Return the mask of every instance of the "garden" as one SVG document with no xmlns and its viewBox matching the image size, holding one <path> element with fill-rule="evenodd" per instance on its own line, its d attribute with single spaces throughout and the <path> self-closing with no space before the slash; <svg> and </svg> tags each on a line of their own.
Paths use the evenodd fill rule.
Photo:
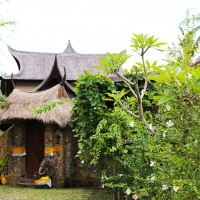
<svg viewBox="0 0 200 200">
<path fill-rule="evenodd" d="M 175 199 L 180 200 L 189 199 L 193 200 L 200 199 L 199 186 L 200 186 L 199 177 L 199 157 L 200 103 L 200 67 L 191 59 L 199 53 L 199 41 L 200 37 L 197 37 L 198 17 L 190 17 L 189 13 L 180 27 L 181 33 L 179 37 L 179 44 L 173 46 L 167 49 L 168 54 L 165 59 L 165 65 L 158 65 L 157 61 L 150 63 L 145 56 L 153 50 L 163 51 L 166 44 L 154 36 L 150 36 L 142 34 L 133 34 L 131 41 L 131 46 L 134 54 L 128 56 L 125 50 L 117 54 L 108 53 L 106 58 L 100 57 L 100 65 L 95 67 L 102 69 L 104 73 L 95 75 L 85 71 L 85 74 L 80 77 L 76 85 L 76 95 L 74 113 L 71 122 L 73 128 L 79 141 L 79 149 L 78 156 L 83 167 L 89 162 L 95 169 L 93 176 L 101 181 L 103 188 L 109 188 L 113 190 L 113 200 L 130 199 Z M 134 63 L 130 69 L 125 70 L 125 74 L 121 73 L 120 69 L 128 59 L 136 54 L 139 55 L 141 61 Z M 120 82 L 115 83 L 107 76 L 111 73 L 114 74 L 119 78 Z"/>
<path fill-rule="evenodd" d="M 199 149 L 200 129 L 200 66 L 192 59 L 199 54 L 199 38 L 197 34 L 199 16 L 192 16 L 188 15 L 180 27 L 181 33 L 178 44 L 167 49 L 168 54 L 165 59 L 165 64 L 159 65 L 157 61 L 151 62 L 146 59 L 146 54 L 150 54 L 152 50 L 164 51 L 166 44 L 154 36 L 142 34 L 132 34 L 131 45 L 134 55 L 128 55 L 124 49 L 119 54 L 107 53 L 107 57 L 100 57 L 100 66 L 93 66 L 100 69 L 105 73 L 99 74 L 91 74 L 86 71 L 79 78 L 76 84 L 76 97 L 73 101 L 75 105 L 70 123 L 77 138 L 79 150 L 77 155 L 83 168 L 90 164 L 94 169 L 92 176 L 101 182 L 101 189 L 51 189 L 19 188 L 4 186 L 0 186 L 0 195 L 5 199 L 104 199 L 120 200 L 127 199 L 149 199 L 195 200 L 200 199 L 199 187 L 200 183 L 199 175 L 200 153 Z M 139 54 L 140 60 L 132 64 L 132 68 L 126 69 L 123 74 L 120 69 L 130 57 Z M 43 112 L 53 108 L 52 104 L 40 109 L 39 112 Z M 115 82 L 108 77 L 112 73 L 121 81 Z"/>
</svg>

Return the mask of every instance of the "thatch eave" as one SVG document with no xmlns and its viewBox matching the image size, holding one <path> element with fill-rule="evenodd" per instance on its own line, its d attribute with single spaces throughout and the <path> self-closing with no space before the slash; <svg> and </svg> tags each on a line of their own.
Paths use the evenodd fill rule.
<svg viewBox="0 0 200 200">
<path fill-rule="evenodd" d="M 59 100 L 65 99 L 66 98 L 59 95 L 61 94 L 65 94 L 62 92 L 66 92 L 63 87 L 58 84 L 58 85 L 55 86 L 47 90 L 40 92 L 35 93 L 27 92 L 22 91 L 15 89 L 13 91 L 8 97 L 5 108 L 0 112 L 0 122 L 2 123 L 6 123 L 7 121 L 20 120 L 37 120 L 47 124 L 51 123 L 55 123 L 59 125 L 60 127 L 64 128 L 67 124 L 71 117 L 72 111 L 74 105 L 73 104 L 70 100 L 66 102 L 61 105 L 57 105 L 56 107 L 51 109 L 50 111 L 42 113 L 43 114 L 35 114 L 34 115 L 33 110 L 43 107 L 43 106 Z"/>
</svg>

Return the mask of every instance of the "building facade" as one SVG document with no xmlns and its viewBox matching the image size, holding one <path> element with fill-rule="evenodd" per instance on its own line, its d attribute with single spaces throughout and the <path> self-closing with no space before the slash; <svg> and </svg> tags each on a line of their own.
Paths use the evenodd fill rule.
<svg viewBox="0 0 200 200">
<path fill-rule="evenodd" d="M 91 73 L 97 73 L 102 71 L 91 67 L 99 64 L 98 58 L 105 54 L 80 54 L 75 52 L 69 40 L 68 46 L 63 53 L 47 53 L 18 51 L 9 47 L 9 50 L 18 65 L 19 71 L 17 74 L 1 77 L 1 85 L 2 93 L 7 96 L 6 106 L 0 111 L 0 119 L 1 127 L 7 130 L 0 138 L 1 146 L 0 159 L 8 152 L 8 158 L 6 176 L 8 183 L 13 185 L 26 184 L 31 180 L 35 180 L 38 176 L 38 170 L 43 159 L 47 156 L 51 156 L 55 167 L 55 171 L 52 179 L 54 187 L 73 186 L 83 186 L 94 185 L 95 181 L 90 177 L 89 168 L 85 169 L 85 173 L 81 173 L 79 164 L 80 162 L 76 156 L 77 150 L 77 143 L 72 131 L 68 124 L 72 114 L 73 104 L 71 99 L 75 97 L 74 87 L 75 83 L 79 76 L 85 69 Z M 49 111 L 38 114 L 33 112 L 39 108 L 43 108 L 47 105 L 64 100 L 62 104 L 56 106 Z"/>
</svg>

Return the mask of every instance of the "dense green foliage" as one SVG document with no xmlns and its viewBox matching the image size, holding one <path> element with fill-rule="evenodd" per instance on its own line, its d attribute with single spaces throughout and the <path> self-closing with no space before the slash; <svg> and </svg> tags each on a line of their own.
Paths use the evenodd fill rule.
<svg viewBox="0 0 200 200">
<path fill-rule="evenodd" d="M 145 54 L 152 48 L 162 51 L 162 46 L 166 43 L 160 42 L 155 37 L 141 34 L 133 34 L 133 38 L 131 39 L 133 51 L 137 53 L 141 56 L 141 62 L 136 62 L 126 75 L 121 74 L 119 69 L 126 61 L 129 57 L 124 50 L 118 54 L 114 54 L 108 53 L 107 58 L 100 58 L 100 66 L 96 66 L 104 71 L 105 74 L 113 73 L 120 78 L 122 82 L 120 87 L 116 87 L 110 79 L 104 75 L 92 75 L 87 73 L 79 78 L 77 86 L 77 95 L 72 123 L 79 141 L 79 150 L 78 155 L 82 164 L 87 162 L 94 166 L 95 171 L 94 176 L 100 179 L 102 183 L 102 187 L 114 188 L 114 199 L 182 199 L 200 199 L 199 188 L 199 151 L 200 109 L 199 105 L 200 99 L 200 68 L 191 67 L 193 54 L 189 53 L 194 50 L 194 41 L 190 34 L 185 34 L 180 40 L 178 47 L 170 49 L 170 54 L 175 56 L 169 57 L 166 65 L 158 66 L 156 61 L 151 64 L 148 60 L 145 60 Z M 177 56 L 176 49 L 178 49 L 182 56 Z M 114 104 L 107 104 L 108 100 Z"/>
<path fill-rule="evenodd" d="M 94 134 L 96 130 L 96 127 L 100 120 L 105 117 L 108 116 L 109 111 L 109 107 L 107 105 L 108 103 L 103 99 L 107 98 L 107 94 L 105 93 L 111 92 L 115 90 L 114 82 L 106 76 L 104 75 L 96 74 L 98 75 L 93 75 L 88 72 L 84 72 L 86 73 L 80 77 L 76 84 L 76 96 L 75 103 L 74 114 L 71 121 L 75 124 L 76 130 L 77 131 L 82 134 L 81 135 L 82 139 L 87 138 Z"/>
</svg>

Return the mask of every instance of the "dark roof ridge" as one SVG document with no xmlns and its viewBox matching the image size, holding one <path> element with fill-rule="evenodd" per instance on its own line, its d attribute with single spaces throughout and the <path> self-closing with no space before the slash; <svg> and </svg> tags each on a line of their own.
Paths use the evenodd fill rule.
<svg viewBox="0 0 200 200">
<path fill-rule="evenodd" d="M 61 72 L 59 68 L 58 67 L 57 60 L 57 56 L 55 55 L 54 63 L 51 69 L 51 71 L 50 71 L 48 76 L 31 92 L 39 92 L 41 88 L 45 87 L 44 86 L 48 81 L 50 77 L 51 77 L 54 70 L 58 71 L 59 74 L 62 80 L 62 76 L 63 77 Z M 72 92 L 75 96 L 75 93 L 71 85 L 65 80 L 64 85 L 65 86 L 71 91 L 69 92 Z"/>
</svg>

